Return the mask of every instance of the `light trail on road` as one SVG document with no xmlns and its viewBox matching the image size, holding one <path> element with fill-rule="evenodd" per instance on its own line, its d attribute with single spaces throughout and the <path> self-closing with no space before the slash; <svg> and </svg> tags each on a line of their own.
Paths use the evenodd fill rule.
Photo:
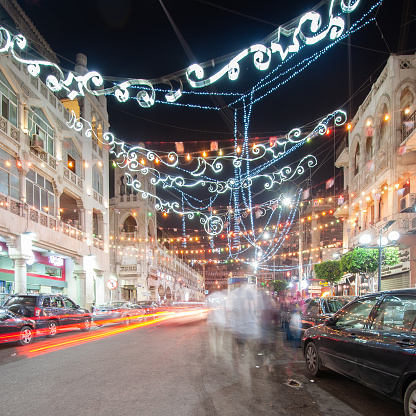
<svg viewBox="0 0 416 416">
<path fill-rule="evenodd" d="M 155 324 L 156 323 L 177 318 L 202 315 L 207 313 L 208 309 L 197 309 L 199 310 L 175 312 L 167 312 L 157 318 L 152 320 L 118 328 L 115 329 L 103 330 L 98 334 L 79 335 L 72 339 L 64 341 L 59 341 L 43 346 L 34 349 L 33 346 L 29 346 L 18 354 L 30 358 L 47 353 L 57 351 L 66 348 L 94 341 L 135 329 Z"/>
</svg>

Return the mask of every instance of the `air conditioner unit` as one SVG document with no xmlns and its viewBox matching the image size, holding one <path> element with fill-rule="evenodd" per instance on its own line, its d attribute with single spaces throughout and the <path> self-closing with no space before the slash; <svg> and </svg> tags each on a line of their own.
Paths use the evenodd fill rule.
<svg viewBox="0 0 416 416">
<path fill-rule="evenodd" d="M 44 153 L 45 151 L 44 147 L 44 143 L 43 139 L 40 138 L 39 135 L 35 134 L 33 134 L 30 145 L 31 147 L 32 148 L 37 151 L 40 152 Z"/>
<path fill-rule="evenodd" d="M 415 195 L 414 193 L 410 193 L 400 199 L 400 210 L 401 212 L 406 211 L 410 211 L 413 207 L 416 201 Z"/>
</svg>

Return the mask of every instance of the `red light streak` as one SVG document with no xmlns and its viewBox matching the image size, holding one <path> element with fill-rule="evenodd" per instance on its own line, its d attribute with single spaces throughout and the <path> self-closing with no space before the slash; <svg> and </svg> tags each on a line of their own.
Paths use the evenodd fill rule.
<svg viewBox="0 0 416 416">
<path fill-rule="evenodd" d="M 194 309 L 190 311 L 170 312 L 158 312 L 150 314 L 159 316 L 158 317 L 149 321 L 130 324 L 130 325 L 117 328 L 106 329 L 100 330 L 100 333 L 88 334 L 81 334 L 69 340 L 53 341 L 47 345 L 40 346 L 36 348 L 32 345 L 25 348 L 19 355 L 24 355 L 30 358 L 47 353 L 56 351 L 70 347 L 94 341 L 135 329 L 151 325 L 163 321 L 169 320 L 174 318 L 202 314 L 206 313 L 208 309 Z M 116 320 L 112 320 L 111 323 L 120 321 L 120 317 Z"/>
</svg>

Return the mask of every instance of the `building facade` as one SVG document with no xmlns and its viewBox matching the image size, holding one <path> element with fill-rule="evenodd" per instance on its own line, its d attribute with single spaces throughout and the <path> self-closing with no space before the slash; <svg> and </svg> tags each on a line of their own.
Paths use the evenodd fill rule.
<svg viewBox="0 0 416 416">
<path fill-rule="evenodd" d="M 415 125 L 416 103 L 416 55 L 392 55 L 366 98 L 353 118 L 348 136 L 348 142 L 344 142 L 337 151 L 336 165 L 344 169 L 344 186 L 348 195 L 343 204 L 336 212 L 336 217 L 344 219 L 343 242 L 343 252 L 348 251 L 360 245 L 360 237 L 365 233 L 372 234 L 372 241 L 369 245 L 375 247 L 379 246 L 379 236 L 387 236 L 392 230 L 400 233 L 399 243 L 401 261 L 398 265 L 390 268 L 383 268 L 381 282 L 381 290 L 416 286 L 416 266 L 413 260 L 416 256 L 416 241 L 415 237 L 416 225 L 415 200 L 416 190 L 416 130 Z M 368 282 L 357 281 L 356 293 L 363 293 Z"/>
<path fill-rule="evenodd" d="M 32 76 L 24 63 L 20 63 L 9 54 L 0 57 L 0 93 L 2 101 L 0 119 L 0 296 L 4 299 L 9 293 L 64 293 L 82 306 L 90 307 L 92 303 L 106 300 L 105 283 L 109 275 L 108 236 L 108 152 L 99 139 L 109 128 L 105 97 L 81 97 L 71 102 L 53 93 L 40 78 Z M 2 18 L 7 20 L 7 26 L 12 33 L 21 33 L 36 44 L 37 50 L 33 59 L 43 58 L 58 63 L 56 56 L 16 2 L 8 2 L 7 10 L 0 4 Z M 95 133 L 91 138 L 70 128 L 71 111 L 92 123 Z M 75 73 L 87 73 L 87 58 L 79 53 Z M 15 26 L 10 28 L 11 20 Z"/>
<path fill-rule="evenodd" d="M 115 295 L 117 299 L 129 300 L 176 301 L 202 301 L 205 297 L 203 276 L 196 271 L 176 255 L 173 250 L 169 250 L 157 241 L 157 214 L 155 208 L 155 198 L 151 195 L 156 195 L 155 186 L 150 182 L 151 174 L 145 175 L 139 171 L 132 173 L 132 178 L 140 184 L 140 189 L 145 191 L 144 198 L 143 194 L 129 184 L 129 180 L 124 169 L 115 164 L 113 172 L 114 180 L 114 196 L 110 201 L 110 229 L 111 273 L 118 282 L 118 289 Z M 143 149 L 145 144 L 140 144 Z"/>
</svg>

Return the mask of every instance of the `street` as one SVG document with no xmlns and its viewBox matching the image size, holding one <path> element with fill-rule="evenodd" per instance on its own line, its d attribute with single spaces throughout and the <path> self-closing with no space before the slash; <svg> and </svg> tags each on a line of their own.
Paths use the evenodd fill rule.
<svg viewBox="0 0 416 416">
<path fill-rule="evenodd" d="M 403 415 L 402 405 L 330 371 L 321 379 L 309 377 L 299 348 L 293 348 L 285 342 L 284 332 L 278 332 L 275 350 L 266 358 L 262 350 L 250 344 L 237 346 L 231 336 L 226 334 L 218 341 L 206 321 L 206 314 L 197 311 L 184 314 L 173 314 L 164 320 L 154 320 L 129 326 L 119 325 L 108 325 L 101 328 L 94 327 L 86 334 L 78 330 L 59 334 L 53 339 L 41 338 L 25 348 L 9 344 L 0 346 L 0 386 L 2 394 L 1 415 L 69 415 L 139 415 L 143 416 L 162 415 L 311 415 L 364 416 Z"/>
</svg>

